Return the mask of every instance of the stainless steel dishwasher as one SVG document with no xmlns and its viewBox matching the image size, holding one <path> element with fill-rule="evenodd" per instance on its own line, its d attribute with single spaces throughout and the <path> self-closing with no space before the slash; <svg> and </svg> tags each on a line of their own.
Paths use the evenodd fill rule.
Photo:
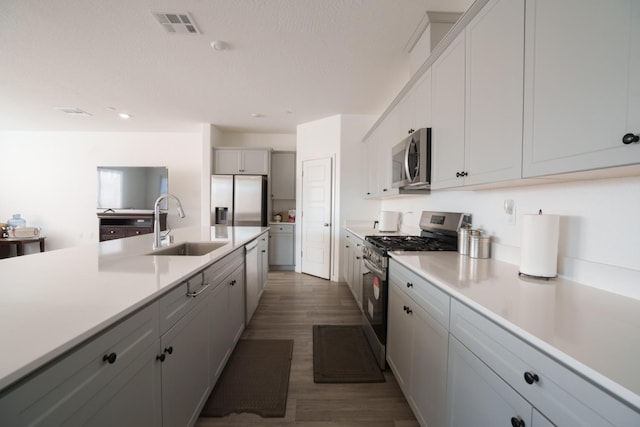
<svg viewBox="0 0 640 427">
<path fill-rule="evenodd" d="M 257 246 L 259 241 L 256 239 L 245 245 L 245 257 L 246 279 L 246 325 L 248 325 L 257 307 L 259 299 L 259 291 L 260 293 L 258 276 L 259 272 L 258 263 L 259 262 Z"/>
</svg>

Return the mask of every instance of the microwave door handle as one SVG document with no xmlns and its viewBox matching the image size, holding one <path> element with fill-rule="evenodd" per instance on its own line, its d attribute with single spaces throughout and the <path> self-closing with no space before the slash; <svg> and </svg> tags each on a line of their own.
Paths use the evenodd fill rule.
<svg viewBox="0 0 640 427">
<path fill-rule="evenodd" d="M 404 162 L 406 177 L 406 179 L 408 183 L 412 183 L 413 181 L 413 177 L 411 176 L 409 164 L 409 155 L 411 143 L 412 138 L 409 138 L 406 145 L 404 152 Z"/>
</svg>

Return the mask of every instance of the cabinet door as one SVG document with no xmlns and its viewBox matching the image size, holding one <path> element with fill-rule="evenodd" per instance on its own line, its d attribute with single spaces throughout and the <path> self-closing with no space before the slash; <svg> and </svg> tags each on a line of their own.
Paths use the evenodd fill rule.
<svg viewBox="0 0 640 427">
<path fill-rule="evenodd" d="M 522 140 L 524 45 L 524 0 L 491 0 L 479 13 L 466 28 L 466 82 L 465 125 L 465 185 L 487 183 L 521 178 Z"/>
<path fill-rule="evenodd" d="M 210 334 L 211 340 L 210 367 L 211 383 L 213 387 L 220 375 L 231 350 L 230 341 L 232 330 L 230 315 L 230 288 L 234 285 L 230 284 L 233 279 L 227 278 L 215 288 L 207 298 L 208 310 L 210 314 Z"/>
<path fill-rule="evenodd" d="M 392 187 L 392 148 L 407 135 L 406 131 L 402 134 L 398 135 L 398 119 L 400 114 L 397 108 L 390 112 L 390 113 L 380 125 L 377 132 L 378 138 L 378 169 L 376 174 L 378 181 L 378 195 L 382 197 L 398 194 L 398 189 Z"/>
<path fill-rule="evenodd" d="M 446 397 L 447 366 L 448 348 L 448 330 L 415 303 L 411 305 L 413 324 L 413 346 L 410 396 L 416 416 L 420 421 L 421 425 L 432 426 L 444 426 Z"/>
<path fill-rule="evenodd" d="M 411 370 L 413 346 L 413 324 L 411 315 L 407 313 L 408 309 L 414 310 L 415 304 L 400 290 L 396 284 L 392 283 L 389 286 L 388 310 L 387 361 L 393 371 L 395 377 L 406 396 L 410 396 L 411 388 Z"/>
<path fill-rule="evenodd" d="M 528 177 L 629 164 L 640 162 L 640 143 L 625 145 L 620 141 L 626 133 L 638 134 L 640 130 L 640 3 L 635 0 L 590 1 L 578 0 L 555 1 L 551 0 L 527 1 L 525 76 L 525 123 L 523 165 L 523 176 Z"/>
<path fill-rule="evenodd" d="M 362 252 L 361 250 L 362 244 L 360 239 L 355 239 L 352 241 L 351 260 L 351 265 L 350 269 L 351 275 L 351 289 L 355 299 L 359 307 L 361 306 L 362 298 Z"/>
<path fill-rule="evenodd" d="M 239 171 L 242 174 L 246 174 L 269 175 L 269 151 L 265 150 L 242 150 L 241 153 L 242 158 L 241 163 L 241 167 Z"/>
<path fill-rule="evenodd" d="M 412 128 L 417 129 L 432 126 L 432 93 L 431 95 L 432 71 L 430 67 L 416 84 L 413 90 L 415 93 L 415 121 Z"/>
<path fill-rule="evenodd" d="M 161 337 L 161 349 L 165 359 L 162 363 L 162 404 L 163 426 L 173 426 L 180 427 L 194 424 L 210 392 L 210 345 L 209 340 L 202 337 L 209 337 L 209 314 L 206 303 L 200 303 L 195 307 Z"/>
<path fill-rule="evenodd" d="M 276 266 L 291 266 L 295 264 L 294 259 L 294 251 L 293 247 L 294 243 L 294 237 L 293 233 L 284 234 L 274 233 L 270 235 L 269 245 L 270 243 L 269 256 L 269 264 Z"/>
<path fill-rule="evenodd" d="M 233 283 L 230 289 L 229 298 L 229 319 L 231 323 L 230 329 L 232 342 L 232 350 L 240 338 L 245 328 L 245 277 L 244 264 L 233 273 L 231 279 Z"/>
<path fill-rule="evenodd" d="M 285 152 L 279 152 L 277 153 L 272 153 L 271 158 L 272 169 L 271 178 L 272 197 L 275 199 L 295 199 L 295 182 L 296 178 L 295 171 L 295 153 Z"/>
<path fill-rule="evenodd" d="M 160 345 L 157 340 L 155 345 L 151 346 L 110 384 L 104 388 L 76 413 L 72 419 L 66 421 L 64 425 L 85 425 L 95 427 L 129 426 L 134 427 L 154 427 L 162 424 L 161 389 L 161 363 L 155 358 L 158 354 Z M 95 412 L 93 412 L 95 406 L 99 405 L 103 402 L 107 402 Z M 93 413 L 89 418 L 85 415 L 89 413 Z"/>
<path fill-rule="evenodd" d="M 241 152 L 238 150 L 214 150 L 214 174 L 239 174 L 241 167 Z"/>
<path fill-rule="evenodd" d="M 432 189 L 458 186 L 463 184 L 463 179 L 456 175 L 464 171 L 465 135 L 464 131 L 465 115 L 465 35 L 463 31 L 436 61 L 432 67 Z"/>
<path fill-rule="evenodd" d="M 365 198 L 371 198 L 378 197 L 379 193 L 379 152 L 378 147 L 379 143 L 378 130 L 377 128 L 363 144 L 363 153 L 362 157 L 365 161 L 364 170 L 366 171 L 366 175 L 364 193 Z"/>
<path fill-rule="evenodd" d="M 521 419 L 526 427 L 531 425 L 532 413 L 532 407 L 518 394 L 462 344 L 450 334 L 449 349 L 447 395 L 447 420 L 446 425 L 453 427 L 482 426 L 510 426 L 512 418 Z"/>
</svg>

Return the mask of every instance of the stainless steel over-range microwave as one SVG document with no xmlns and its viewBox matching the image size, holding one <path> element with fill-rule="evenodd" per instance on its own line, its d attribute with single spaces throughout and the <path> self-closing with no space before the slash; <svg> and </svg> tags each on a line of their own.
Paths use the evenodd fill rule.
<svg viewBox="0 0 640 427">
<path fill-rule="evenodd" d="M 415 190 L 427 190 L 430 188 L 431 176 L 431 128 L 421 128 L 414 132 L 397 145 L 393 147 L 392 154 L 392 187 L 399 188 L 401 192 Z"/>
</svg>

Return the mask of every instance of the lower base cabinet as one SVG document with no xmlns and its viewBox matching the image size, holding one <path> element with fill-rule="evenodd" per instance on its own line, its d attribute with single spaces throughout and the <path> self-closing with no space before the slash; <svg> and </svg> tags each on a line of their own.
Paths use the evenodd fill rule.
<svg viewBox="0 0 640 427">
<path fill-rule="evenodd" d="M 0 426 L 77 426 L 183 427 L 194 425 L 216 381 L 244 328 L 245 312 L 244 247 L 194 275 L 154 302 L 139 310 L 75 349 L 0 393 Z"/>
<path fill-rule="evenodd" d="M 167 332 L 161 338 L 161 351 L 159 357 L 163 356 L 161 377 L 162 385 L 162 423 L 163 427 L 173 426 L 177 427 L 194 425 L 202 408 L 212 388 L 210 381 L 209 367 L 210 351 L 209 341 L 205 338 L 209 337 L 209 315 L 207 301 L 203 300 L 180 320 Z"/>
<path fill-rule="evenodd" d="M 532 407 L 479 359 L 451 335 L 449 343 L 449 362 L 447 408 L 447 426 L 456 427 L 479 426 L 531 426 L 532 412 Z"/>
<path fill-rule="evenodd" d="M 448 298 L 426 281 L 417 279 L 414 275 L 406 274 L 396 268 L 390 276 L 388 308 L 388 327 L 387 360 L 416 417 L 422 426 L 439 426 L 444 425 L 446 394 L 448 341 L 449 330 L 437 320 L 438 313 L 448 310 Z M 415 300 L 425 293 L 438 292 L 441 297 L 430 306 L 421 304 Z M 426 310 L 435 310 L 436 314 L 432 315 Z"/>
</svg>

